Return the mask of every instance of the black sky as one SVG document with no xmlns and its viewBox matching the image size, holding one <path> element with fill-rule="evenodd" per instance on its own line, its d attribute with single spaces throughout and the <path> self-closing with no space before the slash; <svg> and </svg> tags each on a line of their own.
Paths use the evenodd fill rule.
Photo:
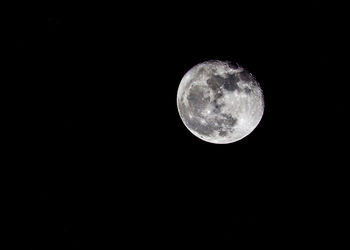
<svg viewBox="0 0 350 250">
<path fill-rule="evenodd" d="M 337 16 L 335 8 L 317 1 L 311 1 L 305 4 L 220 3 L 132 3 L 128 5 L 102 6 L 67 6 L 57 3 L 48 11 L 47 32 L 42 33 L 35 22 L 27 18 L 19 18 L 16 39 L 16 56 L 21 80 L 30 79 L 33 88 L 23 84 L 20 90 L 33 92 L 31 101 L 37 109 L 24 108 L 25 131 L 31 133 L 28 137 L 28 160 L 34 164 L 29 173 L 33 181 L 24 192 L 30 208 L 24 214 L 29 250 L 45 245 L 47 249 L 72 249 L 121 248 L 126 243 L 130 248 L 149 247 L 160 249 L 197 248 L 220 249 L 297 246 L 302 242 L 332 244 L 334 237 L 328 230 L 342 220 L 342 196 L 345 188 L 343 155 L 346 149 L 343 145 L 345 102 L 340 61 L 335 60 L 340 52 L 337 20 L 329 16 Z M 265 113 L 259 126 L 245 139 L 231 145 L 216 145 L 203 142 L 191 134 L 183 124 L 177 112 L 176 101 L 177 88 L 184 74 L 194 65 L 209 59 L 227 60 L 239 63 L 253 74 L 260 83 L 265 95 Z"/>
</svg>

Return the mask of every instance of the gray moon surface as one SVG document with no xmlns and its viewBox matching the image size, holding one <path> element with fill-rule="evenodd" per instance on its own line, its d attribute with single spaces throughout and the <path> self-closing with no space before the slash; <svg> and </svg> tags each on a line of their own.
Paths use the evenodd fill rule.
<svg viewBox="0 0 350 250">
<path fill-rule="evenodd" d="M 185 126 L 197 137 L 207 142 L 218 144 L 226 144 L 235 142 L 247 136 L 257 127 L 263 116 L 265 106 L 264 101 L 263 92 L 259 84 L 252 74 L 242 67 L 237 64 L 215 60 L 211 60 L 196 65 L 185 74 L 180 83 L 177 94 L 177 105 L 180 116 Z"/>
</svg>

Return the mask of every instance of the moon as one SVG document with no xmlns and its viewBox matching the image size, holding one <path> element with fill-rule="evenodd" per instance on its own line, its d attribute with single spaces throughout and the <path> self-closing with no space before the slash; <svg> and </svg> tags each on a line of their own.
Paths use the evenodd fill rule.
<svg viewBox="0 0 350 250">
<path fill-rule="evenodd" d="M 196 65 L 187 72 L 183 77 L 180 83 L 177 94 L 177 105 L 178 111 L 183 122 L 190 132 L 199 138 L 209 143 L 222 144 L 232 143 L 242 139 L 251 133 L 257 126 L 261 120 L 263 115 L 265 106 L 264 101 L 263 92 L 259 84 L 253 75 L 248 72 L 248 70 L 236 64 L 215 60 L 211 60 Z"/>
</svg>

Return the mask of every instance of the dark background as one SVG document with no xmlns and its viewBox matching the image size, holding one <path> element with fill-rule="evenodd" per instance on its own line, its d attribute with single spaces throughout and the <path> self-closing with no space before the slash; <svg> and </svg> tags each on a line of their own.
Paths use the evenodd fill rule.
<svg viewBox="0 0 350 250">
<path fill-rule="evenodd" d="M 345 164 L 342 160 L 345 152 L 345 86 L 346 82 L 343 78 L 340 46 L 342 42 L 342 16 L 335 6 L 316 1 L 301 4 L 240 2 L 226 3 L 217 2 L 199 3 L 131 3 L 127 5 L 65 5 L 54 2 L 47 12 L 47 25 L 22 15 L 17 19 L 15 64 L 18 70 L 16 87 L 25 100 L 19 115 L 22 120 L 17 127 L 23 131 L 26 168 L 22 171 L 30 181 L 21 191 L 24 195 L 21 226 L 29 249 L 87 249 L 125 247 L 131 248 L 148 247 L 159 249 L 197 248 L 222 249 L 264 247 L 275 248 L 304 245 L 333 245 L 343 236 L 339 226 L 345 222 Z M 209 144 L 198 139 L 187 130 L 179 117 L 176 104 L 177 89 L 183 75 L 196 64 L 211 59 L 226 60 L 238 63 L 249 70 L 261 84 L 265 98 L 265 112 L 261 123 L 247 138 L 229 145 Z"/>
</svg>

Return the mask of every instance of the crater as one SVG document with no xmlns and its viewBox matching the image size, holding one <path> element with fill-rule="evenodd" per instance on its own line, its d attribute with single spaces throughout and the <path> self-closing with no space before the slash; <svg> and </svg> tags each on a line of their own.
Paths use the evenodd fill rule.
<svg viewBox="0 0 350 250">
<path fill-rule="evenodd" d="M 236 63 L 228 62 L 228 66 L 232 69 L 238 69 L 239 67 L 240 66 Z"/>
<path fill-rule="evenodd" d="M 247 94 L 250 94 L 252 91 L 250 88 L 246 87 L 242 90 Z"/>
<path fill-rule="evenodd" d="M 227 135 L 227 131 L 220 130 L 219 132 L 219 136 L 223 137 Z"/>
<path fill-rule="evenodd" d="M 241 80 L 246 82 L 253 81 L 254 81 L 254 77 L 249 73 L 247 71 L 243 71 L 239 73 L 239 76 Z"/>
<path fill-rule="evenodd" d="M 237 77 L 234 73 L 233 75 L 229 75 L 229 77 L 227 78 L 225 78 L 223 87 L 228 91 L 234 91 L 239 88 L 237 84 L 238 80 L 239 82 L 239 77 Z"/>
<path fill-rule="evenodd" d="M 207 84 L 212 90 L 217 91 L 224 83 L 224 78 L 220 76 L 217 76 L 213 75 L 212 77 L 207 80 Z"/>
</svg>

